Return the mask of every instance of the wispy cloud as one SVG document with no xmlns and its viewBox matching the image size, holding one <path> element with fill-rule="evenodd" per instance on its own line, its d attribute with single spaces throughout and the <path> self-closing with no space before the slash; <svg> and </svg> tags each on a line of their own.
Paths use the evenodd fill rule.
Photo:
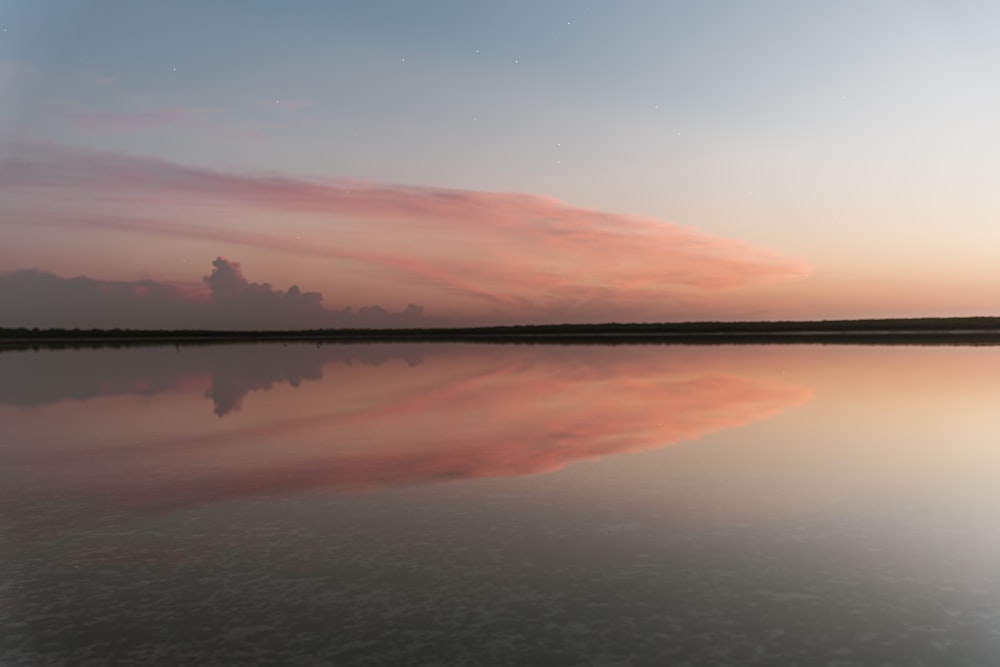
<svg viewBox="0 0 1000 667">
<path fill-rule="evenodd" d="M 287 111 L 294 111 L 310 107 L 316 106 L 317 103 L 311 100 L 298 98 L 280 98 L 272 101 L 268 105 L 278 110 Z"/>
<path fill-rule="evenodd" d="M 235 174 L 179 165 L 162 160 L 49 146 L 23 145 L 10 150 L 0 162 L 0 183 L 7 187 L 53 188 L 154 194 L 186 200 L 212 198 L 255 209 L 315 215 L 338 219 L 378 221 L 368 231 L 351 235 L 349 243 L 339 236 L 343 225 L 330 225 L 328 235 L 308 242 L 202 224 L 81 219 L 74 224 L 144 233 L 251 245 L 292 254 L 343 258 L 384 267 L 443 289 L 474 296 L 535 315 L 541 312 L 570 314 L 604 301 L 649 306 L 683 290 L 725 290 L 809 275 L 808 266 L 760 246 L 683 227 L 654 218 L 582 208 L 552 198 L 520 193 L 503 193 L 346 181 Z"/>
<path fill-rule="evenodd" d="M 79 75 L 79 80 L 84 83 L 93 86 L 105 88 L 116 87 L 119 83 L 119 78 L 111 75 L 103 71 L 94 69 L 84 72 Z"/>
<path fill-rule="evenodd" d="M 37 78 L 39 72 L 33 67 L 19 63 L 0 60 L 0 93 L 3 97 L 0 101 L 0 112 L 4 112 L 5 108 L 9 108 L 16 105 L 24 105 L 25 101 L 24 91 L 19 89 Z"/>
<path fill-rule="evenodd" d="M 22 80 L 33 76 L 37 73 L 34 68 L 18 63 L 7 61 L 0 61 L 0 84 L 2 84 L 17 80 Z"/>
<path fill-rule="evenodd" d="M 73 124 L 86 129 L 117 130 L 135 130 L 176 124 L 189 118 L 191 114 L 190 110 L 182 108 L 165 108 L 148 110 L 120 112 L 98 112 L 64 111 L 57 114 L 61 118 Z"/>
</svg>

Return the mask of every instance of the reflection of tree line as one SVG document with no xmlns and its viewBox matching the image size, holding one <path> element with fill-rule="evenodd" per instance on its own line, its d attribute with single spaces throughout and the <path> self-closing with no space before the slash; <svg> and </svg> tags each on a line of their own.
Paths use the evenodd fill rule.
<svg viewBox="0 0 1000 667">
<path fill-rule="evenodd" d="M 42 347 L 109 346 L 131 344 L 175 342 L 189 344 L 221 342 L 316 342 L 351 340 L 461 340 L 512 342 L 539 339 L 550 341 L 661 339 L 706 342 L 714 340 L 768 342 L 832 339 L 845 342 L 891 342 L 897 338 L 912 342 L 971 338 L 975 340 L 1000 341 L 1000 317 L 953 317 L 949 318 L 903 318 L 848 320 L 645 323 L 560 324 L 442 328 L 351 329 L 322 329 L 281 331 L 78 329 L 0 328 L 0 344 L 9 347 Z"/>
<path fill-rule="evenodd" d="M 91 354 L 45 355 L 8 354 L 0 356 L 0 404 L 39 406 L 67 399 L 85 400 L 102 396 L 121 395 L 152 395 L 180 389 L 199 378 L 210 377 L 210 384 L 204 395 L 213 401 L 215 413 L 221 416 L 239 409 L 243 398 L 250 392 L 270 389 L 277 384 L 286 383 L 296 387 L 303 382 L 322 379 L 324 365 L 334 363 L 378 366 L 391 359 L 401 359 L 412 367 L 423 362 L 422 352 L 406 346 L 390 349 L 385 346 L 347 345 L 318 346 L 308 345 L 265 345 L 249 352 L 245 346 L 198 345 L 189 347 L 185 344 L 176 351 L 131 349 L 131 356 L 108 355 L 112 352 L 93 350 Z M 120 348 L 131 344 L 112 344 L 97 347 Z"/>
</svg>

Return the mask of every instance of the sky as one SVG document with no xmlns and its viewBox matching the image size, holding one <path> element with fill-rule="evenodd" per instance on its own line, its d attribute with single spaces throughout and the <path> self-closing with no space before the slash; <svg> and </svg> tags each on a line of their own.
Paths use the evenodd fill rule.
<svg viewBox="0 0 1000 667">
<path fill-rule="evenodd" d="M 761 2 L 571 1 L 448 2 L 7 0 L 0 3 L 0 326 L 261 328 L 992 315 L 1000 313 L 1000 219 L 1000 41 L 1000 4 L 968 1 Z"/>
</svg>

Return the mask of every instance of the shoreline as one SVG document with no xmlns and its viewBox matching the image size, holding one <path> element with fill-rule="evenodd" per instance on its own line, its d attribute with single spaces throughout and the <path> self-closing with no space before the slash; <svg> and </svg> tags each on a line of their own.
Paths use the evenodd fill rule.
<svg viewBox="0 0 1000 667">
<path fill-rule="evenodd" d="M 416 329 L 342 329 L 263 331 L 101 329 L 46 329 L 0 328 L 0 349 L 90 347 L 185 344 L 277 343 L 466 342 L 528 344 L 829 344 L 928 344 L 989 345 L 1000 344 L 1000 317 L 976 317 L 972 318 L 940 318 L 798 321 L 568 324 Z"/>
</svg>

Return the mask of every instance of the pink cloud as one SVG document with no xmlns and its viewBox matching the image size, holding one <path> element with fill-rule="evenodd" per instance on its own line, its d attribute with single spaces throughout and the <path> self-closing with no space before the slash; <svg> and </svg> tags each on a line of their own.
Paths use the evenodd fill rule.
<svg viewBox="0 0 1000 667">
<path fill-rule="evenodd" d="M 557 313 L 569 319 L 600 304 L 615 304 L 625 312 L 656 311 L 691 290 L 718 291 L 807 276 L 809 266 L 752 243 L 725 238 L 649 217 L 581 208 L 552 198 L 520 193 L 503 193 L 371 183 L 348 180 L 316 180 L 236 174 L 179 165 L 156 159 L 38 145 L 18 147 L 0 162 L 0 180 L 8 187 L 58 188 L 167 196 L 185 200 L 211 198 L 257 209 L 342 219 L 378 221 L 368 231 L 353 234 L 348 242 L 341 236 L 343 224 L 330 225 L 329 236 L 305 242 L 270 234 L 170 221 L 144 222 L 126 218 L 53 222 L 255 246 L 291 254 L 339 258 L 379 266 L 445 291 L 473 297 L 531 316 Z"/>
</svg>

